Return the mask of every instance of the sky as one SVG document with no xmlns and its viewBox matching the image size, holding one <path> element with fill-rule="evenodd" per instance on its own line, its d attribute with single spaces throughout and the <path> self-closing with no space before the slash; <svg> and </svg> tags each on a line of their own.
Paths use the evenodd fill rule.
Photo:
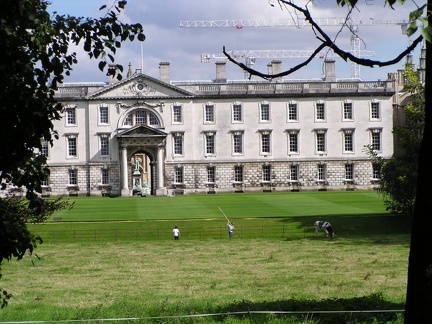
<svg viewBox="0 0 432 324">
<path fill-rule="evenodd" d="M 224 45 L 227 51 L 244 50 L 284 50 L 307 51 L 313 50 L 320 44 L 310 27 L 244 27 L 180 28 L 180 22 L 193 21 L 235 20 L 242 19 L 255 20 L 259 19 L 281 21 L 296 17 L 291 10 L 281 8 L 276 0 L 129 0 L 120 18 L 123 23 L 142 23 L 146 37 L 145 42 L 125 42 L 115 56 L 116 62 L 122 65 L 126 71 L 130 63 L 133 71 L 140 69 L 149 76 L 159 78 L 159 62 L 170 62 L 170 76 L 172 81 L 191 80 L 214 80 L 216 75 L 215 58 L 206 63 L 201 63 L 201 55 L 205 53 L 220 56 Z M 395 10 L 383 6 L 384 1 L 362 0 L 351 16 L 357 19 L 372 18 L 377 22 L 372 25 L 356 26 L 361 42 L 361 52 L 369 54 L 366 58 L 383 61 L 392 59 L 410 44 L 410 39 L 402 33 L 400 21 L 407 20 L 410 11 L 415 10 L 414 3 L 407 1 L 405 5 L 396 5 Z M 99 18 L 106 12 L 98 10 L 104 4 L 110 6 L 114 0 L 51 0 L 50 11 L 62 15 Z M 78 62 L 70 76 L 65 79 L 66 82 L 101 82 L 108 81 L 108 77 L 97 68 L 97 61 L 88 59 L 88 55 L 78 48 L 74 48 L 78 56 Z M 294 3 L 303 6 L 307 4 L 313 17 L 322 19 L 346 17 L 347 8 L 336 7 L 336 0 L 317 0 L 313 3 L 302 0 L 298 0 Z M 388 74 L 404 68 L 404 60 L 393 66 L 380 68 L 359 67 L 360 78 L 366 81 L 385 80 Z M 318 57 L 299 71 L 286 78 L 292 79 L 317 79 L 323 77 L 323 59 Z M 337 37 L 337 43 L 340 48 L 348 51 L 351 47 L 349 30 L 340 31 L 341 26 L 321 26 L 333 38 Z M 336 78 L 350 78 L 352 74 L 351 63 L 336 57 Z M 241 80 L 245 78 L 242 69 L 228 61 L 226 68 L 228 80 Z M 305 58 L 281 58 L 283 71 L 289 69 L 305 60 Z M 253 67 L 263 73 L 267 73 L 267 65 L 271 62 L 272 58 L 258 58 Z M 413 52 L 414 62 L 418 66 L 418 48 Z"/>
</svg>

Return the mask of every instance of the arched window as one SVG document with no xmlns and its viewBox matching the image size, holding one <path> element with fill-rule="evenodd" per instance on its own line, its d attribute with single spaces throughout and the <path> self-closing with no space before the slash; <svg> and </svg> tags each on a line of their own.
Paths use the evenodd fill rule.
<svg viewBox="0 0 432 324">
<path fill-rule="evenodd" d="M 128 115 L 125 119 L 123 125 L 124 126 L 146 125 L 156 127 L 160 126 L 160 123 L 158 117 L 152 112 L 148 110 L 144 109 L 137 109 L 139 110 L 135 110 Z"/>
</svg>

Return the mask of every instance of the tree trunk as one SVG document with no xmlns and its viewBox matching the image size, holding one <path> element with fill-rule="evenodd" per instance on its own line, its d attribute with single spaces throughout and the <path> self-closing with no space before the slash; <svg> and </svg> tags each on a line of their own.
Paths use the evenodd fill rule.
<svg viewBox="0 0 432 324">
<path fill-rule="evenodd" d="M 432 113 L 430 110 L 432 106 L 432 45 L 426 41 L 426 61 L 425 94 L 425 125 L 423 137 L 420 150 L 418 172 L 418 179 L 416 195 L 416 203 L 412 222 L 411 241 L 408 269 L 408 281 L 405 310 L 405 324 L 420 324 L 432 323 L 432 252 L 428 250 L 432 247 L 432 192 L 431 188 L 432 184 L 432 166 L 429 161 L 428 156 L 432 148 Z M 432 9 L 432 0 L 427 0 L 428 12 Z M 429 15 L 428 19 L 431 26 L 432 23 L 431 16 Z"/>
</svg>

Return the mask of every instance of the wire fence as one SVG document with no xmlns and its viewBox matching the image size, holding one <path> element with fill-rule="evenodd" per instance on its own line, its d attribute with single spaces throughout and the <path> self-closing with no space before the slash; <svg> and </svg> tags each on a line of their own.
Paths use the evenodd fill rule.
<svg viewBox="0 0 432 324">
<path fill-rule="evenodd" d="M 93 225 L 91 228 L 85 229 L 81 228 L 73 229 L 63 226 L 59 227 L 55 226 L 46 227 L 42 226 L 35 228 L 32 232 L 42 237 L 46 243 L 71 242 L 123 241 L 169 240 L 173 239 L 170 225 L 162 227 L 144 227 L 138 224 L 136 228 L 119 226 L 115 228 L 113 223 L 111 227 L 107 228 L 103 226 L 97 227 Z M 311 226 L 305 226 L 294 223 L 290 224 L 253 226 L 242 225 L 236 226 L 232 239 L 272 239 L 295 240 L 309 238 L 314 238 L 315 227 Z M 386 227 L 366 226 L 351 228 L 347 226 L 340 226 L 335 234 L 335 238 L 342 237 L 354 239 L 359 238 L 384 239 L 385 236 L 389 240 L 393 235 L 395 240 L 406 239 L 409 237 L 409 233 L 406 229 L 400 230 L 395 230 L 392 226 Z M 203 240 L 212 239 L 221 240 L 229 238 L 226 226 L 214 226 L 200 227 L 188 226 L 185 224 L 180 227 L 180 240 Z M 318 232 L 318 239 L 326 239 L 325 232 Z"/>
<path fill-rule="evenodd" d="M 157 240 L 173 240 L 171 228 L 137 228 L 133 229 L 127 228 L 112 228 L 106 229 L 102 228 L 86 229 L 52 229 L 36 228 L 33 233 L 41 236 L 45 242 L 49 242 L 56 243 L 60 242 L 109 241 L 134 241 Z M 279 226 L 237 226 L 234 232 L 233 239 L 269 238 L 278 239 L 299 239 L 309 237 L 313 237 L 314 231 L 312 227 L 304 227 L 300 228 L 294 225 L 283 225 Z M 186 226 L 180 228 L 181 234 L 180 236 L 181 240 L 225 239 L 229 238 L 226 226 L 203 227 L 199 228 Z M 326 236 L 323 232 L 319 236 Z"/>
</svg>

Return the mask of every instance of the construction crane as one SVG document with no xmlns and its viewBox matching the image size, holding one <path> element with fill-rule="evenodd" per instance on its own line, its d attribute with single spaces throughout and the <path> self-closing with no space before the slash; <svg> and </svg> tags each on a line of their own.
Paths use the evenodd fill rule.
<svg viewBox="0 0 432 324">
<path fill-rule="evenodd" d="M 313 54 L 314 50 L 234 50 L 226 52 L 231 56 L 236 59 L 244 59 L 246 66 L 251 68 L 255 63 L 256 59 L 263 58 L 277 59 L 286 58 L 290 59 L 293 58 L 305 58 L 309 57 Z M 223 54 L 216 54 L 202 53 L 201 56 L 201 63 L 209 63 L 211 59 L 222 60 L 226 59 L 226 56 Z M 323 51 L 317 54 L 319 58 L 328 58 L 339 57 L 331 51 Z M 360 51 L 356 54 L 360 56 L 360 57 L 375 56 L 375 51 Z M 355 70 L 350 77 L 354 78 L 359 78 L 359 70 Z M 245 78 L 248 78 L 248 73 L 245 73 Z M 347 51 L 351 53 L 351 50 Z"/>
<path fill-rule="evenodd" d="M 301 28 L 306 26 L 310 27 L 310 23 L 305 18 L 299 18 L 295 20 L 291 19 L 278 20 L 274 19 L 237 19 L 221 20 L 199 21 L 180 21 L 180 28 L 220 28 L 233 27 L 239 29 L 246 27 L 279 27 L 286 28 L 290 27 Z M 359 26 L 390 25 L 397 25 L 401 26 L 402 34 L 406 34 L 407 26 L 407 20 L 385 20 L 370 18 L 362 18 L 344 17 L 342 18 L 318 18 L 314 20 L 319 26 L 347 26 L 351 29 L 350 49 L 350 53 L 357 57 L 361 57 L 360 45 L 361 41 L 357 34 Z M 360 78 L 359 66 L 355 63 L 351 63 L 351 78 Z"/>
</svg>

